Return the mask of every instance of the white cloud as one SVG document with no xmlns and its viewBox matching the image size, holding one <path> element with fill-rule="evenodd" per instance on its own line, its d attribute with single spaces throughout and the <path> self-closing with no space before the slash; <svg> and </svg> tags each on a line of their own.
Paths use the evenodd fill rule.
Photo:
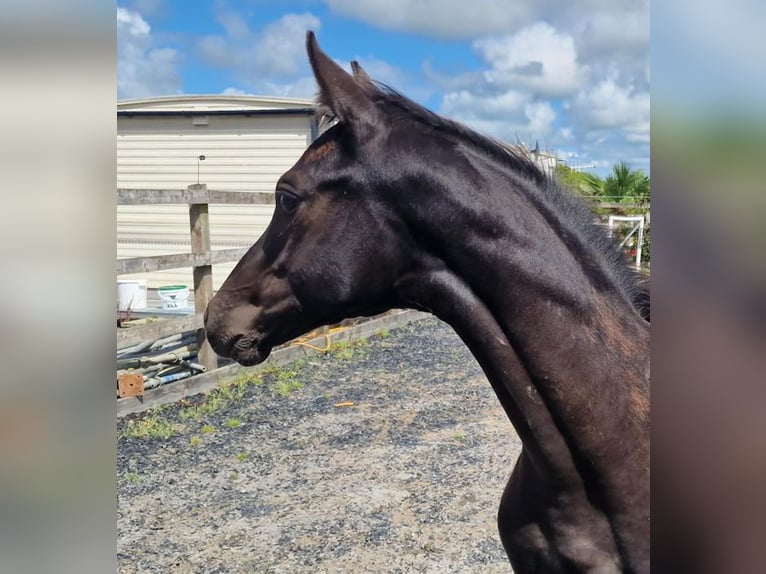
<svg viewBox="0 0 766 574">
<path fill-rule="evenodd" d="M 522 135 L 533 139 L 545 137 L 551 130 L 557 114 L 548 101 L 534 101 L 528 93 L 510 90 L 494 94 L 480 94 L 465 90 L 445 93 L 440 107 L 439 113 L 463 123 L 481 132 L 505 141 L 515 141 Z"/>
<path fill-rule="evenodd" d="M 579 44 L 583 52 L 601 51 L 611 54 L 613 58 L 616 52 L 636 52 L 640 55 L 646 56 L 649 45 L 650 33 L 648 4 L 644 2 L 625 10 L 612 9 L 608 11 L 592 12 L 581 18 L 576 28 L 579 32 Z"/>
<path fill-rule="evenodd" d="M 648 87 L 635 83 L 633 78 L 623 78 L 621 74 L 613 73 L 582 90 L 575 98 L 570 100 L 571 105 L 566 117 L 573 127 L 576 141 L 582 153 L 582 161 L 586 163 L 595 163 L 602 176 L 606 174 L 614 163 L 626 160 L 633 169 L 642 169 L 649 173 L 650 113 L 650 99 Z"/>
<path fill-rule="evenodd" d="M 535 22 L 545 21 L 557 29 L 565 31 L 592 49 L 602 49 L 613 56 L 615 51 L 647 50 L 649 35 L 649 0 L 588 0 L 581 2 L 563 3 L 553 0 L 473 0 L 469 2 L 461 0 L 323 0 L 333 11 L 377 27 L 449 39 L 474 39 L 493 35 L 513 33 Z"/>
<path fill-rule="evenodd" d="M 316 83 L 313 74 L 292 79 L 290 81 L 278 82 L 267 81 L 259 84 L 258 94 L 269 94 L 284 97 L 311 99 L 315 97 L 317 89 Z"/>
<path fill-rule="evenodd" d="M 247 92 L 238 88 L 234 87 L 226 87 L 221 93 L 224 95 L 229 95 L 236 96 L 247 95 Z"/>
<path fill-rule="evenodd" d="M 377 0 L 324 0 L 333 11 L 384 28 L 425 34 L 445 38 L 470 38 L 504 31 L 512 28 L 529 19 L 530 13 L 534 8 L 530 2 L 510 2 L 506 0 L 473 0 L 469 2 L 453 0 L 388 0 L 384 2 Z"/>
<path fill-rule="evenodd" d="M 650 123 L 647 117 L 647 120 L 638 122 L 625 128 L 626 137 L 626 141 L 637 143 L 649 144 L 650 140 Z"/>
<path fill-rule="evenodd" d="M 259 31 L 251 31 L 242 17 L 227 7 L 218 11 L 217 19 L 226 34 L 205 36 L 198 41 L 197 48 L 203 60 L 211 66 L 230 69 L 237 80 L 252 86 L 257 86 L 266 78 L 284 77 L 294 75 L 306 70 L 308 66 L 305 54 L 305 32 L 309 29 L 320 29 L 321 21 L 311 13 L 295 14 L 288 14 Z"/>
<path fill-rule="evenodd" d="M 441 112 L 448 115 L 457 114 L 464 115 L 470 115 L 477 118 L 490 119 L 507 116 L 517 115 L 522 118 L 526 107 L 530 100 L 530 95 L 521 92 L 510 90 L 497 94 L 490 95 L 478 94 L 465 89 L 455 92 L 449 92 L 444 95 L 441 108 Z"/>
<path fill-rule="evenodd" d="M 559 116 L 550 100 L 575 93 L 581 80 L 582 72 L 579 68 L 573 38 L 558 32 L 548 24 L 540 22 L 527 27 L 512 35 L 482 39 L 474 42 L 473 48 L 489 66 L 478 74 L 471 72 L 453 82 L 457 89 L 448 90 L 443 97 L 439 112 L 495 137 L 508 141 L 543 139 L 559 135 L 554 125 Z M 572 128 L 569 128 L 568 138 L 572 138 Z"/>
<path fill-rule="evenodd" d="M 576 100 L 577 111 L 588 119 L 594 128 L 623 128 L 635 130 L 642 126 L 648 126 L 650 107 L 649 92 L 636 91 L 632 86 L 618 83 L 616 74 L 601 81 L 593 87 L 580 93 Z"/>
<path fill-rule="evenodd" d="M 281 74 L 293 74 L 306 67 L 305 38 L 306 31 L 310 29 L 317 30 L 321 25 L 320 20 L 311 13 L 303 14 L 288 14 L 267 27 L 257 40 L 254 46 L 254 61 L 258 70 L 268 70 L 272 73 Z"/>
<path fill-rule="evenodd" d="M 550 147 L 583 145 L 581 162 L 595 163 L 599 157 L 643 158 L 648 165 L 649 115 L 649 0 L 587 0 L 569 4 L 547 0 L 472 0 L 386 0 L 323 0 L 334 11 L 376 27 L 419 34 L 432 38 L 470 40 L 480 63 L 475 69 L 455 71 L 436 58 L 423 64 L 423 73 L 428 83 L 445 92 L 438 111 L 497 137 L 515 139 L 516 135 L 549 138 Z"/>
<path fill-rule="evenodd" d="M 136 37 L 148 36 L 150 31 L 150 27 L 147 22 L 143 19 L 139 13 L 133 12 L 123 8 L 118 7 L 116 12 L 118 29 L 126 31 L 130 35 Z"/>
<path fill-rule="evenodd" d="M 553 123 L 556 118 L 556 114 L 551 105 L 547 102 L 531 102 L 525 106 L 525 114 L 529 121 L 528 127 L 528 131 L 534 134 L 546 134 L 550 133 Z"/>
<path fill-rule="evenodd" d="M 250 33 L 248 25 L 244 18 L 238 13 L 223 8 L 219 10 L 219 14 L 217 20 L 222 26 L 226 32 L 227 35 L 235 39 L 246 39 Z"/>
<path fill-rule="evenodd" d="M 473 43 L 474 48 L 491 67 L 485 74 L 489 82 L 505 86 L 524 87 L 544 96 L 562 96 L 574 92 L 581 82 L 582 73 L 578 65 L 574 41 L 571 36 L 559 32 L 545 22 L 539 22 L 520 30 L 517 34 L 481 39 Z"/>
<path fill-rule="evenodd" d="M 166 12 L 166 8 L 164 0 L 133 0 L 129 3 L 132 11 L 136 12 L 145 16 L 152 16 L 161 15 Z"/>
<path fill-rule="evenodd" d="M 117 90 L 119 99 L 138 98 L 179 93 L 181 88 L 181 81 L 178 72 L 178 53 L 173 48 L 155 48 L 151 33 L 151 27 L 139 13 L 123 8 L 117 8 Z"/>
<path fill-rule="evenodd" d="M 473 42 L 474 51 L 483 61 L 482 67 L 442 82 L 438 75 L 431 73 L 432 78 L 446 89 L 439 112 L 506 141 L 525 140 L 531 145 L 538 139 L 553 148 L 579 146 L 582 153 L 579 162 L 593 164 L 601 158 L 643 158 L 648 166 L 649 145 L 649 94 L 646 73 L 647 51 L 638 57 L 630 48 L 641 43 L 640 33 L 623 42 L 623 51 L 613 47 L 619 42 L 615 34 L 611 40 L 604 35 L 598 40 L 615 48 L 615 59 L 611 61 L 595 50 L 595 38 L 591 44 L 591 59 L 588 65 L 582 65 L 575 34 L 565 33 L 544 22 L 535 22 L 512 34 L 483 38 Z M 596 18 L 592 24 L 602 26 L 607 20 Z"/>
</svg>

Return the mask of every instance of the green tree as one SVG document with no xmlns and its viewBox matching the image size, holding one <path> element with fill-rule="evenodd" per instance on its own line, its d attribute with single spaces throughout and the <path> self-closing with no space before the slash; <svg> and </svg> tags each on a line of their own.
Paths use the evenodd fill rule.
<svg viewBox="0 0 766 574">
<path fill-rule="evenodd" d="M 559 181 L 566 186 L 572 189 L 577 193 L 584 196 L 598 196 L 602 194 L 603 181 L 599 177 L 589 173 L 576 170 L 562 163 L 556 166 L 556 175 Z"/>
<path fill-rule="evenodd" d="M 602 191 L 605 201 L 624 203 L 633 203 L 644 204 L 649 202 L 650 192 L 650 178 L 641 170 L 631 170 L 627 163 L 623 162 L 619 162 L 612 167 L 612 173 L 604 179 Z"/>
</svg>

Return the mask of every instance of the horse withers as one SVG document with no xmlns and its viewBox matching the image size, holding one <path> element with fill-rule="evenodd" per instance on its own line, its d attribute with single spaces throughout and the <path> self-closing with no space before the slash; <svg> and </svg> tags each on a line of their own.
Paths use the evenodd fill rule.
<svg viewBox="0 0 766 574">
<path fill-rule="evenodd" d="M 307 34 L 307 52 L 319 87 L 317 115 L 333 121 L 277 183 L 275 212 L 269 227 L 232 271 L 205 311 L 205 328 L 216 353 L 249 366 L 265 360 L 273 347 L 322 325 L 402 307 L 428 311 L 450 324 L 476 357 L 524 445 L 501 500 L 497 521 L 501 538 L 515 572 L 649 572 L 649 340 L 647 291 L 611 242 L 593 225 L 590 210 L 522 155 L 459 124 L 437 116 L 389 88 L 373 82 L 355 61 L 350 75 L 320 50 L 313 33 Z"/>
</svg>

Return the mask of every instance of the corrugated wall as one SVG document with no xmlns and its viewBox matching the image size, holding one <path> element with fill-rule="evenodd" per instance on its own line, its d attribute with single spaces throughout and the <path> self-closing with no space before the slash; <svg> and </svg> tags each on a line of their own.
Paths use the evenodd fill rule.
<svg viewBox="0 0 766 574">
<path fill-rule="evenodd" d="M 117 156 L 117 188 L 180 189 L 197 182 L 197 171 L 199 163 L 199 182 L 218 190 L 273 192 L 278 178 L 295 163 L 310 142 L 311 132 L 311 118 L 305 114 L 269 116 L 206 116 L 204 121 L 199 116 L 141 117 L 118 117 Z M 187 206 L 144 205 L 138 206 L 118 206 L 117 221 L 118 258 L 178 253 L 190 251 Z M 270 221 L 273 206 L 223 205 L 210 205 L 211 239 L 214 248 L 245 247 L 255 242 Z M 119 277 L 147 279 L 150 288 L 179 283 L 192 284 L 191 270 L 181 269 Z M 233 263 L 214 266 L 214 288 L 218 288 L 233 267 Z M 205 155 L 205 161 L 198 161 L 199 155 Z M 204 122 L 208 125 L 193 125 Z"/>
</svg>

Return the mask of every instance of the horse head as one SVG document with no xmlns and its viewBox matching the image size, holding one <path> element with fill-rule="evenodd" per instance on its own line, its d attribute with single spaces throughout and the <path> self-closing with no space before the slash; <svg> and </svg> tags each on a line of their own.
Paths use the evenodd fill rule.
<svg viewBox="0 0 766 574">
<path fill-rule="evenodd" d="M 240 261 L 209 303 L 204 317 L 207 336 L 215 352 L 244 364 L 263 362 L 273 347 L 321 325 L 334 323 L 351 316 L 370 315 L 385 311 L 395 305 L 392 286 L 409 265 L 407 250 L 401 239 L 389 231 L 397 222 L 397 216 L 376 192 L 386 185 L 379 166 L 386 161 L 384 142 L 388 135 L 388 125 L 370 97 L 374 84 L 355 61 L 352 76 L 321 51 L 313 34 L 307 36 L 308 55 L 319 87 L 318 114 L 333 118 L 336 122 L 309 146 L 295 165 L 280 178 L 276 187 L 275 210 L 268 228 Z"/>
</svg>

